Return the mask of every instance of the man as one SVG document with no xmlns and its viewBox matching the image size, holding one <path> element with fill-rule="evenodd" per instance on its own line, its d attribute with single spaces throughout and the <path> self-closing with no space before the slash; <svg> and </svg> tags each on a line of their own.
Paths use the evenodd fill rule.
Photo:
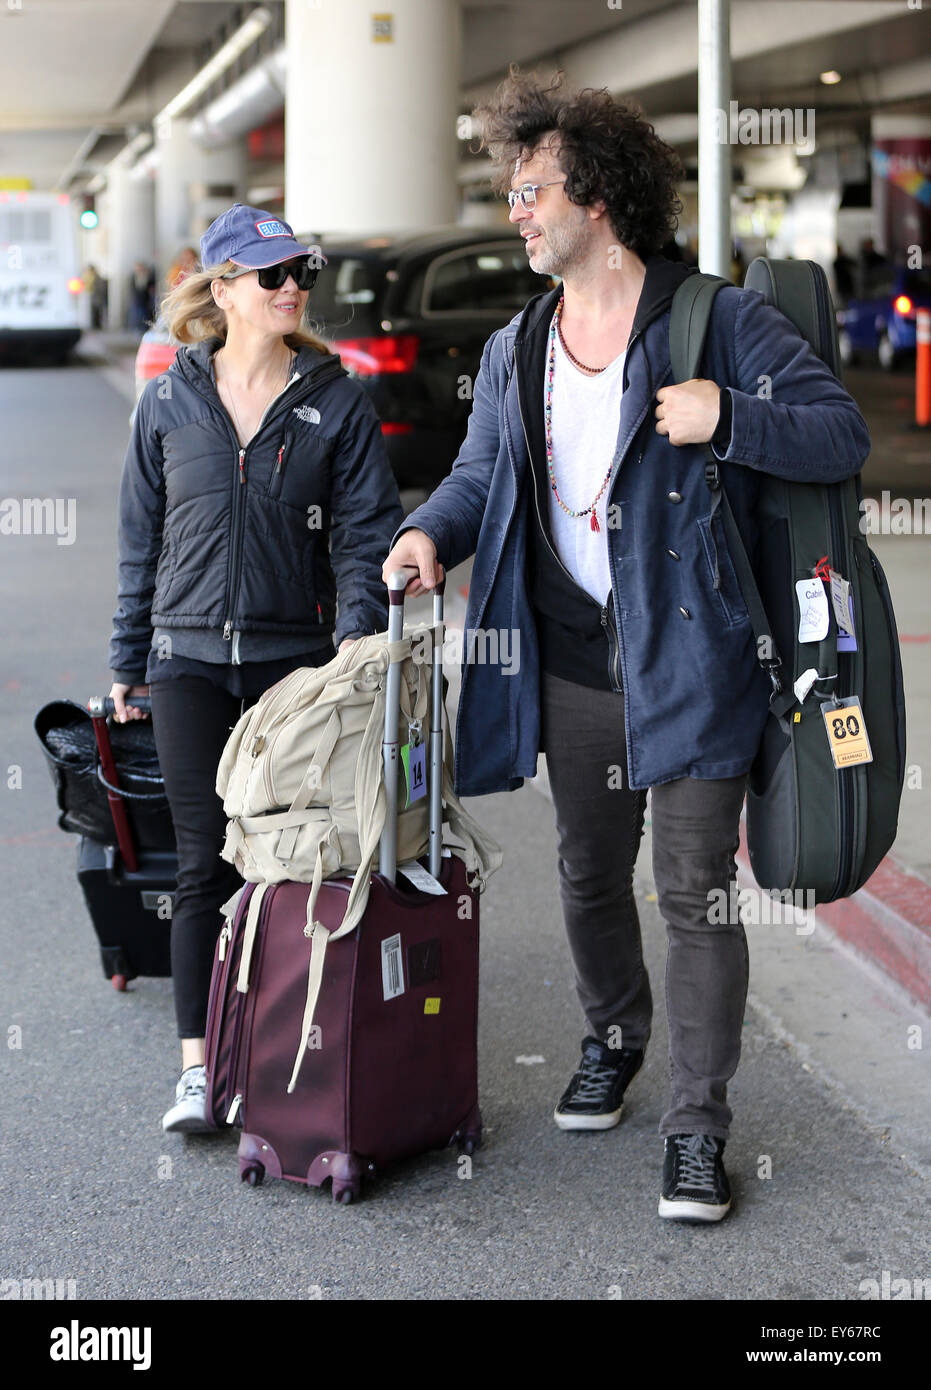
<svg viewBox="0 0 931 1390">
<path fill-rule="evenodd" d="M 416 595 L 475 552 L 466 629 L 520 631 L 518 674 L 465 655 L 457 735 L 456 788 L 469 796 L 518 787 L 545 750 L 557 825 L 561 903 L 588 1032 L 578 1068 L 554 1111 L 561 1129 L 606 1129 L 619 1122 L 625 1089 L 642 1064 L 651 1025 L 651 991 L 643 962 L 632 880 L 648 788 L 652 788 L 653 860 L 659 907 L 669 931 L 666 982 L 672 1095 L 659 1128 L 666 1142 L 659 1215 L 680 1220 L 720 1221 L 731 1204 L 722 1156 L 731 1118 L 725 1087 L 737 1068 L 748 977 L 747 941 L 740 920 L 720 922 L 709 907 L 731 883 L 745 783 L 767 714 L 768 685 L 758 665 L 750 621 L 704 479 L 703 444 L 711 440 L 742 535 L 754 554 L 759 472 L 824 483 L 855 474 L 869 451 L 869 433 L 854 402 L 786 319 L 753 292 L 726 287 L 716 297 L 699 379 L 664 386 L 670 373 L 669 311 L 673 290 L 692 270 L 656 255 L 675 230 L 677 159 L 646 122 L 602 90 L 570 94 L 513 73 L 479 116 L 533 270 L 562 279 L 559 288 L 537 297 L 485 346 L 467 436 L 451 474 L 398 532 L 384 570 L 411 563 L 420 571 L 407 590 Z"/>
</svg>

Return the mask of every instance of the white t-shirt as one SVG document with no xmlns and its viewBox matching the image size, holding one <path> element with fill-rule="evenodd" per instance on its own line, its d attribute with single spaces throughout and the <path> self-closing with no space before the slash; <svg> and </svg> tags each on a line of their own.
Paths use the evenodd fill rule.
<svg viewBox="0 0 931 1390">
<path fill-rule="evenodd" d="M 567 506 L 577 511 L 590 506 L 614 458 L 619 430 L 625 350 L 598 375 L 590 377 L 580 372 L 570 361 L 556 333 L 551 419 L 553 470 L 560 497 Z M 605 512 L 610 487 L 606 487 L 595 508 L 600 532 L 591 531 L 591 513 L 579 518 L 567 515 L 559 506 L 547 476 L 550 526 L 557 554 L 576 582 L 603 606 L 611 590 Z"/>
</svg>

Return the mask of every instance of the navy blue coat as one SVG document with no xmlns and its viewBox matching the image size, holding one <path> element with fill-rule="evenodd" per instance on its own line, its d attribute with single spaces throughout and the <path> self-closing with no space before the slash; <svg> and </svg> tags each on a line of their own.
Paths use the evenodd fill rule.
<svg viewBox="0 0 931 1390">
<path fill-rule="evenodd" d="M 617 464 L 605 503 L 620 506 L 620 525 L 606 530 L 625 704 L 628 786 L 637 789 L 680 778 L 717 779 L 745 774 L 752 764 L 766 717 L 770 687 L 757 662 L 754 635 L 726 546 L 715 527 L 722 585 L 714 590 L 709 526 L 711 495 L 705 483 L 703 445 L 674 446 L 655 430 L 655 390 L 670 382 L 669 304 L 682 270 L 659 256 L 650 258 L 628 348 L 617 440 Z M 429 535 L 448 570 L 475 554 L 466 617 L 466 655 L 470 630 L 479 630 L 474 660 L 464 660 L 456 742 L 456 788 L 461 796 L 515 789 L 536 770 L 540 741 L 540 678 L 536 626 L 528 590 L 528 534 L 532 479 L 516 388 L 523 334 L 553 312 L 560 289 L 538 297 L 485 345 L 466 438 L 450 475 L 404 523 Z M 871 448 L 867 426 L 854 401 L 791 323 L 756 292 L 727 286 L 716 296 L 699 375 L 731 390 L 734 423 L 720 472 L 751 561 L 758 541 L 755 508 L 761 471 L 794 480 L 828 483 L 852 476 L 861 468 Z M 543 382 L 521 378 L 525 395 L 543 412 Z"/>
</svg>

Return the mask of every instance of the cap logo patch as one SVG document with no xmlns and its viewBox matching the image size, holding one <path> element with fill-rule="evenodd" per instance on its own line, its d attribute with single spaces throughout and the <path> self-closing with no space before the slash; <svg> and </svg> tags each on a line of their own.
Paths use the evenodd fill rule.
<svg viewBox="0 0 931 1390">
<path fill-rule="evenodd" d="M 258 232 L 263 238 L 283 236 L 291 236 L 292 234 L 289 228 L 279 220 L 268 220 L 254 223 Z"/>
</svg>

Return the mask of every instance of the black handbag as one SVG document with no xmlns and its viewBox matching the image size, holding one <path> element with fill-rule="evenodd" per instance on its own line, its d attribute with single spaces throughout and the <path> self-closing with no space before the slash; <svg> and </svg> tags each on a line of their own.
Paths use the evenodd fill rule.
<svg viewBox="0 0 931 1390">
<path fill-rule="evenodd" d="M 135 847 L 141 851 L 175 849 L 174 831 L 156 751 L 151 720 L 131 720 L 124 724 L 110 722 L 109 733 L 120 786 L 109 785 L 101 768 L 91 716 L 86 708 L 66 699 L 46 704 L 37 714 L 34 724 L 55 787 L 59 811 L 58 824 L 62 830 L 88 837 L 99 844 L 112 845 L 117 841 L 108 795 L 115 791 L 125 802 Z"/>
</svg>

